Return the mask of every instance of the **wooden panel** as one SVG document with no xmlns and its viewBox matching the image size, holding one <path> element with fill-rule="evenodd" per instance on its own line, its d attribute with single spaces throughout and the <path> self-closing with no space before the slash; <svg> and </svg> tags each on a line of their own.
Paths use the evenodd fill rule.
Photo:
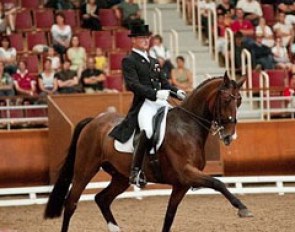
<svg viewBox="0 0 295 232">
<path fill-rule="evenodd" d="M 37 130 L 28 130 L 6 131 L 0 131 L 0 146 L 1 150 L 0 157 L 0 187 L 27 186 L 48 184 L 48 174 L 49 170 L 48 159 L 48 129 L 41 129 Z"/>
<path fill-rule="evenodd" d="M 295 174 L 295 144 L 293 139 L 295 128 L 295 121 L 291 120 L 278 120 L 280 121 L 239 123 L 237 129 L 238 135 L 238 139 L 232 143 L 232 145 L 228 147 L 222 146 L 221 151 L 224 162 L 225 175 L 254 175 Z"/>
</svg>

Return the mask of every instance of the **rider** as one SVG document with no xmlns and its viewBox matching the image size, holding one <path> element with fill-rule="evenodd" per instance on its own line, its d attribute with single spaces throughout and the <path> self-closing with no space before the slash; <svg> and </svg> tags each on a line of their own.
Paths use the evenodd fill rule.
<svg viewBox="0 0 295 232">
<path fill-rule="evenodd" d="M 150 33 L 148 25 L 139 24 L 131 27 L 131 34 L 128 36 L 131 37 L 133 46 L 131 54 L 127 55 L 122 62 L 122 69 L 125 82 L 127 89 L 133 92 L 134 96 L 132 105 L 125 119 L 111 131 L 110 136 L 122 143 L 127 142 L 132 136 L 138 127 L 142 130 L 139 135 L 137 144 L 135 147 L 131 173 L 129 179 L 130 184 L 135 184 L 139 187 L 142 187 L 147 183 L 143 172 L 141 171 L 144 157 L 151 134 L 149 130 L 145 130 L 145 124 L 150 121 L 151 115 L 149 115 L 146 108 L 151 107 L 158 108 L 163 105 L 163 101 L 167 104 L 167 100 L 171 91 L 175 93 L 174 95 L 180 99 L 184 99 L 186 95 L 185 91 L 179 90 L 175 87 L 171 86 L 167 80 L 161 74 L 160 66 L 157 60 L 149 56 L 147 52 L 150 44 Z M 142 107 L 147 100 L 149 102 L 149 106 L 144 109 Z"/>
</svg>

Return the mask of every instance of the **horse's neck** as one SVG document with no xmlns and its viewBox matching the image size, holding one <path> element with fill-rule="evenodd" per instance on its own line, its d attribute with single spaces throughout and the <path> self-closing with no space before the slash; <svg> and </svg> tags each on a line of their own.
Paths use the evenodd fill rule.
<svg viewBox="0 0 295 232">
<path fill-rule="evenodd" d="M 210 127 L 211 127 L 211 122 L 213 119 L 213 115 L 210 111 L 209 106 L 209 99 L 211 98 L 215 98 L 216 92 L 216 90 L 220 84 L 220 80 L 216 79 L 218 80 L 213 80 L 211 84 L 209 84 L 209 83 L 202 88 L 200 89 L 194 90 L 190 96 L 181 104 L 181 107 L 190 112 L 194 115 L 198 117 L 200 117 L 200 120 L 195 117 L 191 116 L 189 120 L 193 123 L 199 132 L 201 138 L 202 139 L 198 138 L 200 143 L 204 146 L 208 136 Z M 181 120 L 188 120 L 188 119 L 189 118 L 185 117 Z"/>
</svg>

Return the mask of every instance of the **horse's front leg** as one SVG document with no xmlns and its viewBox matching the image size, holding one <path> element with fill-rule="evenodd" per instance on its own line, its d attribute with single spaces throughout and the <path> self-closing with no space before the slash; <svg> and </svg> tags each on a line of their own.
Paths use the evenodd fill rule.
<svg viewBox="0 0 295 232">
<path fill-rule="evenodd" d="M 177 185 L 178 186 L 173 186 L 172 193 L 170 197 L 167 209 L 164 223 L 163 227 L 162 232 L 169 232 L 175 216 L 177 209 L 179 204 L 182 200 L 189 188 L 189 187 Z"/>
<path fill-rule="evenodd" d="M 183 179 L 184 183 L 189 184 L 193 187 L 199 188 L 200 187 L 210 188 L 215 190 L 223 194 L 235 208 L 239 209 L 238 214 L 241 217 L 250 217 L 254 216 L 252 214 L 242 202 L 227 189 L 224 183 L 217 179 L 207 175 L 200 171 L 196 168 L 191 165 L 186 165 L 185 170 L 184 168 Z"/>
</svg>

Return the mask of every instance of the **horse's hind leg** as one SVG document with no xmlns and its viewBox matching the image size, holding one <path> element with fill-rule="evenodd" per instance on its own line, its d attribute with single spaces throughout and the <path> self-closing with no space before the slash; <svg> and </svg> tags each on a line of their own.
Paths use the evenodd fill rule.
<svg viewBox="0 0 295 232">
<path fill-rule="evenodd" d="M 182 200 L 189 188 L 190 187 L 182 186 L 173 186 L 172 194 L 171 194 L 168 205 L 165 218 L 164 225 L 162 231 L 163 232 L 169 232 L 175 216 L 177 209 L 179 204 Z"/>
<path fill-rule="evenodd" d="M 215 190 L 223 194 L 235 208 L 239 209 L 238 214 L 241 217 L 249 217 L 253 216 L 252 214 L 242 202 L 227 189 L 224 183 L 217 179 L 210 176 L 208 176 L 203 173 L 196 168 L 190 165 L 189 165 L 185 168 L 185 172 L 184 176 L 186 176 L 186 183 L 191 185 L 191 186 L 196 188 L 203 187 L 210 188 Z"/>
<path fill-rule="evenodd" d="M 86 186 L 97 172 L 98 172 L 99 168 L 97 165 L 93 164 L 91 168 L 89 165 L 89 169 L 85 170 L 85 172 L 81 172 L 75 176 L 74 174 L 74 176 L 71 189 L 65 203 L 65 208 L 64 212 L 62 228 L 61 232 L 67 232 L 69 226 L 70 220 L 75 211 L 80 197 Z"/>
<path fill-rule="evenodd" d="M 108 170 L 109 174 L 110 174 L 112 175 L 112 179 L 108 187 L 103 190 L 95 196 L 95 200 L 103 215 L 108 225 L 108 228 L 110 232 L 117 232 L 121 231 L 112 213 L 110 208 L 111 204 L 116 197 L 120 194 L 124 192 L 129 186 L 129 182 L 128 178 L 127 178 L 116 171 L 110 167 L 108 168 L 113 170 Z"/>
</svg>

